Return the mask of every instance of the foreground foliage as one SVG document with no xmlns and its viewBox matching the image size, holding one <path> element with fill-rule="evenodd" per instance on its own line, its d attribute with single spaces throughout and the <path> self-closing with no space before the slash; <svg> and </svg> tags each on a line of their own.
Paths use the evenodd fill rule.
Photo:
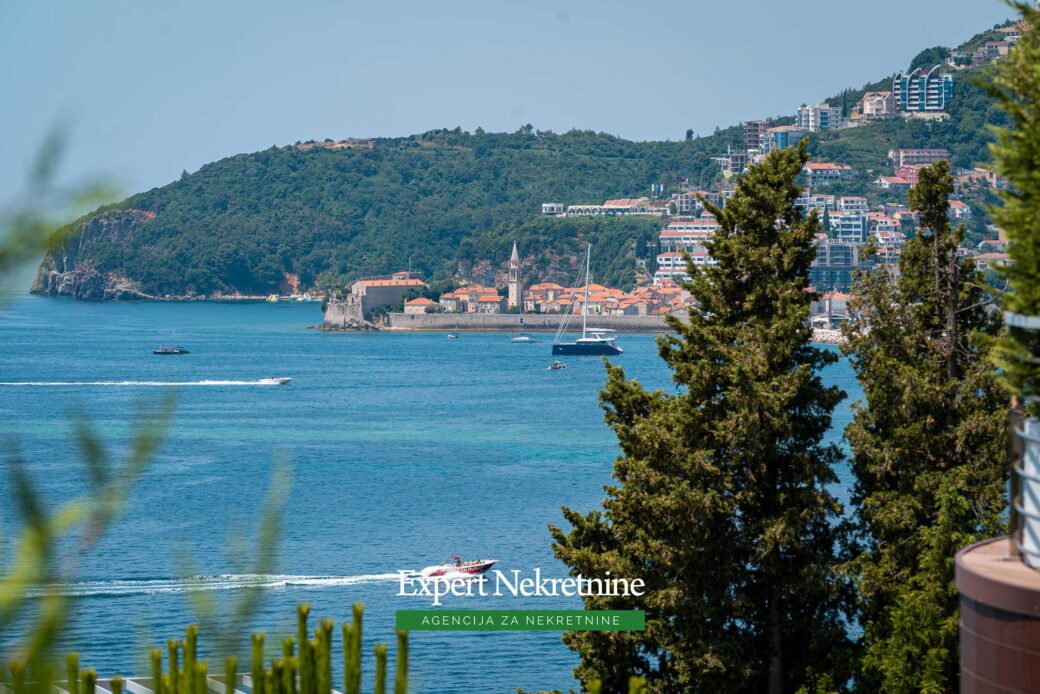
<svg viewBox="0 0 1040 694">
<path fill-rule="evenodd" d="M 970 260 L 959 261 L 956 253 L 963 231 L 950 229 L 947 200 L 954 187 L 946 161 L 922 170 L 909 204 L 923 214 L 918 235 L 904 244 L 897 280 L 883 269 L 860 277 L 850 309 L 860 318 L 846 329 L 848 353 L 866 398 L 854 408 L 854 419 L 845 432 L 852 449 L 853 493 L 860 552 L 850 567 L 857 579 L 860 622 L 863 628 L 864 661 L 858 683 L 864 691 L 954 691 L 958 680 L 958 595 L 954 582 L 954 554 L 963 546 L 1005 531 L 1006 437 L 1008 394 L 988 364 L 986 337 L 999 331 L 999 317 L 993 314 L 984 284 Z"/>
<path fill-rule="evenodd" d="M 1040 12 L 1029 3 L 1017 2 L 1015 6 L 1022 14 L 1028 26 L 1015 48 L 995 70 L 992 81 L 986 85 L 993 98 L 1010 117 L 1011 127 L 997 128 L 998 142 L 993 148 L 998 172 L 1011 183 L 1012 189 L 1001 192 L 1003 206 L 993 209 L 994 220 L 1006 230 L 1011 265 L 1003 269 L 1011 290 L 1003 297 L 1004 309 L 1028 316 L 1040 316 L 1040 180 L 1037 176 L 1037 163 L 1040 159 Z M 1040 331 L 1012 328 L 1007 337 L 999 342 L 994 352 L 995 361 L 1007 376 L 1014 393 L 1032 396 L 1040 392 Z M 1040 414 L 1035 404 L 1032 414 Z"/>
<path fill-rule="evenodd" d="M 692 267 L 690 288 L 704 310 L 690 312 L 688 322 L 672 320 L 675 334 L 660 340 L 660 354 L 672 370 L 677 393 L 649 392 L 617 366 L 608 366 L 609 379 L 601 400 L 622 449 L 603 510 L 586 514 L 564 508 L 571 532 L 552 527 L 555 554 L 575 571 L 587 576 L 632 576 L 647 580 L 645 598 L 586 598 L 589 609 L 646 608 L 646 633 L 568 632 L 564 641 L 582 657 L 576 675 L 584 682 L 600 679 L 606 692 L 623 692 L 630 673 L 645 675 L 650 692 L 782 692 L 847 680 L 846 588 L 834 569 L 843 533 L 839 504 L 827 490 L 840 451 L 821 442 L 842 392 L 820 383 L 819 370 L 837 359 L 837 354 L 810 345 L 808 275 L 818 220 L 802 217 L 794 203 L 801 190 L 793 183 L 808 155 L 802 147 L 775 153 L 743 176 L 726 208 L 713 210 L 721 224 L 710 249 L 720 266 L 701 270 Z"/>
</svg>

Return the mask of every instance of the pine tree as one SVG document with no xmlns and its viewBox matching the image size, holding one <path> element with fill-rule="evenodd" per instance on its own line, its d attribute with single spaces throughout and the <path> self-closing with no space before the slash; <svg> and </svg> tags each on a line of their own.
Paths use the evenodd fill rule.
<svg viewBox="0 0 1040 694">
<path fill-rule="evenodd" d="M 864 691 L 956 691 L 958 678 L 958 594 L 954 584 L 953 554 L 967 544 L 1002 532 L 1005 503 L 1007 394 L 988 365 L 985 337 L 998 329 L 982 280 L 969 259 L 959 263 L 956 253 L 964 228 L 950 229 L 948 199 L 954 185 L 945 161 L 922 170 L 908 200 L 922 216 L 918 235 L 904 244 L 896 276 L 882 269 L 858 277 L 850 310 L 862 318 L 847 327 L 847 347 L 866 399 L 857 408 L 845 434 L 852 448 L 853 494 L 860 553 L 850 565 L 858 583 L 859 619 L 864 630 L 862 671 L 856 680 Z"/>
<path fill-rule="evenodd" d="M 582 576 L 643 578 L 648 590 L 642 598 L 586 598 L 587 608 L 646 609 L 646 632 L 579 632 L 565 634 L 564 641 L 582 657 L 575 674 L 584 683 L 602 679 L 604 693 L 625 691 L 630 674 L 646 676 L 650 692 L 783 692 L 826 684 L 829 672 L 840 685 L 848 678 L 841 665 L 848 643 L 843 617 L 848 592 L 835 571 L 843 530 L 840 506 L 827 489 L 840 451 L 821 442 L 843 392 L 823 385 L 818 372 L 838 355 L 811 345 L 809 268 L 815 254 L 813 239 L 819 225 L 815 214 L 805 219 L 794 204 L 801 191 L 793 182 L 809 157 L 803 146 L 776 152 L 743 174 L 724 210 L 709 206 L 721 224 L 709 249 L 719 266 L 702 270 L 689 265 L 690 288 L 703 310 L 690 312 L 687 321 L 669 319 L 675 333 L 659 340 L 659 353 L 672 370 L 676 393 L 649 392 L 617 366 L 608 365 L 608 382 L 600 397 L 621 449 L 602 509 L 585 514 L 564 508 L 571 532 L 552 527 L 555 554 Z"/>
</svg>

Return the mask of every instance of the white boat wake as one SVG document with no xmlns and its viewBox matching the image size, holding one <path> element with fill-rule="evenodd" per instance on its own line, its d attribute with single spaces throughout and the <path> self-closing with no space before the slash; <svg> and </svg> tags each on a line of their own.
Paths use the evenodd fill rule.
<svg viewBox="0 0 1040 694">
<path fill-rule="evenodd" d="M 158 579 L 91 581 L 54 584 L 48 587 L 40 587 L 27 592 L 30 597 L 41 597 L 46 595 L 77 596 L 127 596 L 200 591 L 231 590 L 250 588 L 271 589 L 283 589 L 293 587 L 324 588 L 394 580 L 400 578 L 397 573 L 349 576 L 262 575 L 253 574 L 212 576 L 199 576 L 180 579 Z"/>
<path fill-rule="evenodd" d="M 195 386 L 264 386 L 281 385 L 292 379 L 280 378 L 263 378 L 254 380 L 210 380 L 188 381 L 22 381 L 0 382 L 0 386 L 55 387 L 98 386 L 117 386 L 130 387 L 139 386 L 162 387 Z"/>
</svg>

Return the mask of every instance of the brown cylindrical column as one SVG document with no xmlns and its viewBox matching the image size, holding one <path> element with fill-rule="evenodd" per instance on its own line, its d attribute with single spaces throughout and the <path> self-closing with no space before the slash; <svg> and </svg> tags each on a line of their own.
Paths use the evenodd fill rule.
<svg viewBox="0 0 1040 694">
<path fill-rule="evenodd" d="M 1030 568 L 1011 554 L 1011 545 L 1007 537 L 982 542 L 966 548 L 956 555 L 956 582 L 961 595 L 960 614 L 961 694 L 1033 693 L 1040 694 L 1040 572 Z"/>
</svg>

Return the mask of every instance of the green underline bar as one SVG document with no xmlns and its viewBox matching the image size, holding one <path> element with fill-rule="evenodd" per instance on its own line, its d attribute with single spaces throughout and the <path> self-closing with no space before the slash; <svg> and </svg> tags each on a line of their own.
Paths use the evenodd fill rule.
<svg viewBox="0 0 1040 694">
<path fill-rule="evenodd" d="M 395 613 L 397 630 L 422 631 L 645 631 L 645 613 L 641 610 L 399 610 Z"/>
</svg>

